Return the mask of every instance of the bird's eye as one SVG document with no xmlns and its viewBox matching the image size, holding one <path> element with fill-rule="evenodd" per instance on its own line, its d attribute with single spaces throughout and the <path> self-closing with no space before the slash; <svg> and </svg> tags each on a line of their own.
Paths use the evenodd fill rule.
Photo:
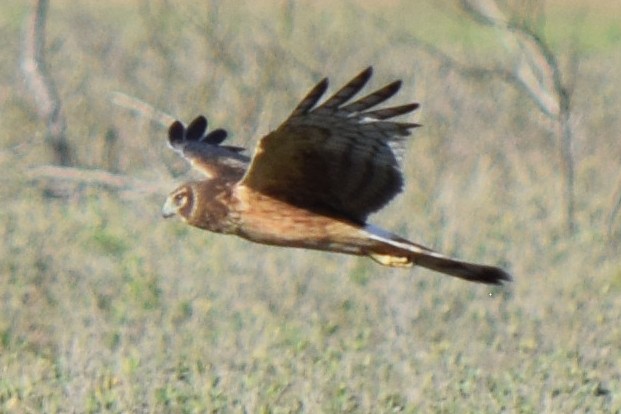
<svg viewBox="0 0 621 414">
<path fill-rule="evenodd" d="M 181 205 L 185 204 L 186 196 L 185 194 L 178 194 L 174 196 L 174 201 L 176 205 Z"/>
</svg>

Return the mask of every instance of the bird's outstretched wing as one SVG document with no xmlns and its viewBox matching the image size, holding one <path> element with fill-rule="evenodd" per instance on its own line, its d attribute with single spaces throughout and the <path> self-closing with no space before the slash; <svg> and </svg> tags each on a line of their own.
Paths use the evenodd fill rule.
<svg viewBox="0 0 621 414">
<path fill-rule="evenodd" d="M 365 85 L 372 75 L 372 68 L 368 67 L 323 103 L 315 107 L 327 88 L 328 80 L 324 79 L 311 90 L 282 125 L 260 140 L 248 170 L 239 185 L 308 209 L 331 213 L 363 223 L 369 214 L 380 209 L 402 190 L 403 180 L 399 160 L 403 150 L 404 139 L 417 124 L 393 121 L 391 118 L 408 113 L 419 107 L 416 103 L 381 109 L 373 108 L 398 93 L 402 81 L 395 81 L 372 93 L 353 102 L 348 103 Z"/>
<path fill-rule="evenodd" d="M 240 153 L 245 150 L 244 148 L 220 144 L 227 138 L 227 132 L 223 129 L 215 129 L 211 132 L 207 132 L 208 121 L 204 116 L 199 116 L 186 127 L 179 121 L 175 121 L 169 128 L 168 135 L 168 143 L 171 148 L 187 159 L 194 168 L 200 171 L 210 178 L 224 178 L 237 181 L 245 174 L 250 158 Z"/>
</svg>

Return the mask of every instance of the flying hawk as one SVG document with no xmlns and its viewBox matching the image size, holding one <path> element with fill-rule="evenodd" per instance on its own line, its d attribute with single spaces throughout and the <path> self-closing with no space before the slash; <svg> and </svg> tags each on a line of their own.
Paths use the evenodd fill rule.
<svg viewBox="0 0 621 414">
<path fill-rule="evenodd" d="M 401 81 L 395 81 L 372 93 L 354 101 L 349 102 L 365 85 L 373 73 L 370 66 L 322 103 L 317 105 L 329 84 L 325 78 L 310 91 L 281 125 L 260 140 L 252 158 L 243 154 L 243 148 L 221 144 L 227 136 L 226 130 L 216 129 L 208 133 L 206 117 L 199 116 L 186 127 L 177 120 L 169 127 L 168 144 L 207 177 L 203 180 L 184 183 L 168 196 L 162 210 L 163 217 L 180 216 L 187 224 L 216 233 L 233 234 L 254 242 L 278 246 L 304 248 L 371 257 L 384 266 L 409 267 L 416 265 L 471 281 L 496 284 L 511 280 L 511 276 L 500 268 L 466 262 L 448 257 L 367 223 L 367 217 L 382 208 L 403 189 L 403 176 L 399 162 L 403 151 L 405 139 L 418 124 L 394 121 L 394 117 L 412 112 L 420 106 L 415 103 L 381 109 L 374 108 L 395 95 L 401 87 Z"/>
</svg>

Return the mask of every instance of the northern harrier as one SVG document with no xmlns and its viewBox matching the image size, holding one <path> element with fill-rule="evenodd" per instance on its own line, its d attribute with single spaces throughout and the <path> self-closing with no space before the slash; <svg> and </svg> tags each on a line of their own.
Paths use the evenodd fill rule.
<svg viewBox="0 0 621 414">
<path fill-rule="evenodd" d="M 349 102 L 364 86 L 372 75 L 372 68 L 367 68 L 319 106 L 318 102 L 328 87 L 328 79 L 322 79 L 297 106 L 283 124 L 260 140 L 252 158 L 242 154 L 244 148 L 221 145 L 227 135 L 224 129 L 215 129 L 207 134 L 207 120 L 201 115 L 186 127 L 177 120 L 170 126 L 168 140 L 170 146 L 206 175 L 207 179 L 184 183 L 169 195 L 162 209 L 164 218 L 178 214 L 186 223 L 212 232 L 237 235 L 254 242 L 271 245 L 321 250 L 369 257 L 383 265 L 395 267 L 408 267 L 416 265 L 471 281 L 494 284 L 511 280 L 510 275 L 500 268 L 466 262 L 450 258 L 367 223 L 367 216 L 383 207 L 403 189 L 403 177 L 399 162 L 405 139 L 418 124 L 393 121 L 394 117 L 414 111 L 419 105 L 415 103 L 381 109 L 373 109 L 396 94 L 402 81 L 395 81 L 372 93 L 353 102 Z"/>
</svg>

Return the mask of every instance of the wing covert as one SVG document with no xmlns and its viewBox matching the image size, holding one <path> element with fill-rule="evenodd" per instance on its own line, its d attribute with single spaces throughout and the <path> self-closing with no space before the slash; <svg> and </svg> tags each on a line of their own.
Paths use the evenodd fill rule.
<svg viewBox="0 0 621 414">
<path fill-rule="evenodd" d="M 245 174 L 250 159 L 241 153 L 245 148 L 225 145 L 219 145 L 227 138 L 227 131 L 219 128 L 207 133 L 208 122 L 202 115 L 194 119 L 186 128 L 180 121 L 176 121 L 169 127 L 168 136 L 168 145 L 191 163 L 193 168 L 197 169 L 210 178 L 222 177 L 234 181 L 238 180 Z"/>
<path fill-rule="evenodd" d="M 411 112 L 419 106 L 415 103 L 376 110 L 369 110 L 382 103 L 397 93 L 401 85 L 399 80 L 353 102 L 347 103 L 365 86 L 372 74 L 372 68 L 367 68 L 320 105 L 316 106 L 329 85 L 326 78 L 312 89 L 281 126 L 260 140 L 248 170 L 239 184 L 309 209 L 317 209 L 343 216 L 356 221 L 364 222 L 369 214 L 380 209 L 402 190 L 403 178 L 399 162 L 404 148 L 404 139 L 417 124 L 393 121 L 389 119 Z"/>
</svg>

